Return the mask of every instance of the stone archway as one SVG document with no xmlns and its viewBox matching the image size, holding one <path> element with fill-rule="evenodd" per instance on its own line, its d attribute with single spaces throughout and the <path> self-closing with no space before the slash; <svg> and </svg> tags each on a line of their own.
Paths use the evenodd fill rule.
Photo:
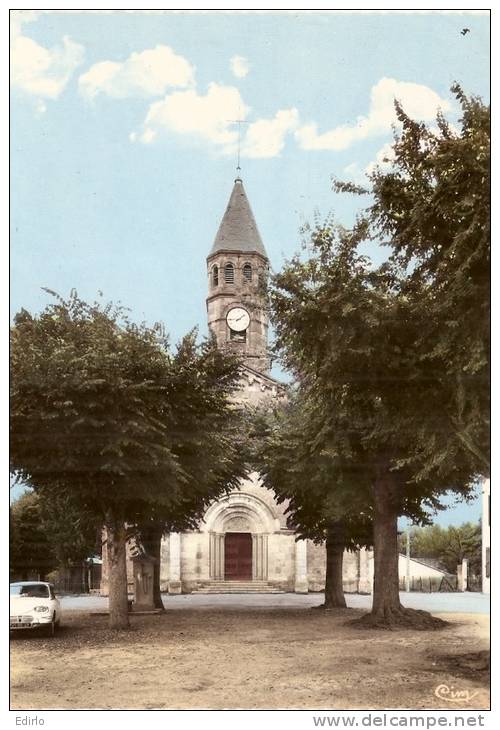
<svg viewBox="0 0 500 730">
<path fill-rule="evenodd" d="M 204 530 L 209 533 L 209 571 L 210 579 L 220 581 L 225 579 L 225 537 L 227 533 L 237 533 L 250 534 L 252 541 L 252 580 L 267 580 L 268 572 L 268 535 L 275 530 L 276 518 L 267 504 L 256 496 L 247 492 L 239 491 L 231 494 L 210 506 L 205 515 L 204 520 L 205 525 Z"/>
</svg>

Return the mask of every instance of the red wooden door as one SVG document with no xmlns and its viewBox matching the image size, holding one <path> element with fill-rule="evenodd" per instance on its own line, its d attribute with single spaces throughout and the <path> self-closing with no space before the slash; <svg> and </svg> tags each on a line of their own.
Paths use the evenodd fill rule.
<svg viewBox="0 0 500 730">
<path fill-rule="evenodd" d="M 225 580 L 252 580 L 252 537 L 250 533 L 226 533 L 224 546 L 225 552 Z"/>
</svg>

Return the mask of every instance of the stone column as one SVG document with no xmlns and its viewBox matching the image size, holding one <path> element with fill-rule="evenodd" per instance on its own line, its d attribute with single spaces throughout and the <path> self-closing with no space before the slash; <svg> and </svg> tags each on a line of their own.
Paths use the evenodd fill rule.
<svg viewBox="0 0 500 730">
<path fill-rule="evenodd" d="M 209 574 L 211 580 L 220 581 L 224 581 L 224 545 L 225 533 L 220 534 L 211 532 L 209 538 Z"/>
<path fill-rule="evenodd" d="M 368 552 L 365 547 L 361 547 L 358 552 L 359 567 L 358 572 L 358 587 L 357 589 L 358 593 L 367 594 L 372 593 L 372 586 L 370 581 Z"/>
<path fill-rule="evenodd" d="M 170 533 L 169 568 L 169 581 L 168 592 L 171 594 L 178 594 L 182 593 L 181 573 L 181 533 Z"/>
<path fill-rule="evenodd" d="M 168 592 L 169 576 L 170 572 L 169 563 L 170 539 L 169 535 L 162 537 L 161 544 L 160 573 L 160 592 Z"/>
<path fill-rule="evenodd" d="M 101 532 L 102 552 L 102 565 L 101 578 L 99 590 L 99 594 L 103 596 L 109 596 L 109 562 L 107 538 L 107 533 L 106 528 L 103 528 Z"/>
<path fill-rule="evenodd" d="M 308 591 L 307 556 L 307 540 L 298 540 L 295 544 L 295 593 L 307 593 Z"/>
<path fill-rule="evenodd" d="M 459 591 L 463 592 L 467 591 L 468 579 L 468 561 L 465 557 L 462 561 L 462 563 L 457 566 L 458 590 Z"/>
<path fill-rule="evenodd" d="M 253 580 L 267 580 L 268 572 L 268 534 L 252 534 L 252 576 Z"/>
</svg>

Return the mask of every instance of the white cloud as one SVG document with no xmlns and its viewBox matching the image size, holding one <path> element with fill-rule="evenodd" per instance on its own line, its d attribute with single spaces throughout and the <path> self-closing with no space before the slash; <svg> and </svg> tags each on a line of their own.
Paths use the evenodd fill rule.
<svg viewBox="0 0 500 730">
<path fill-rule="evenodd" d="M 194 84 L 194 67 L 182 56 L 175 53 L 169 46 L 159 45 L 154 48 L 132 53 L 124 62 L 104 61 L 95 64 L 85 73 L 80 76 L 79 85 L 82 95 L 92 100 L 100 93 L 105 94 L 113 98 L 125 98 L 133 96 L 161 96 L 170 87 L 188 87 Z"/>
<path fill-rule="evenodd" d="M 388 132 L 396 119 L 394 105 L 394 100 L 398 99 L 402 104 L 405 111 L 410 117 L 426 121 L 434 119 L 439 108 L 445 111 L 450 109 L 450 103 L 428 87 L 420 84 L 402 82 L 388 78 L 382 78 L 376 85 L 372 87 L 370 105 L 368 115 L 358 117 L 356 123 L 351 125 L 341 125 L 329 131 L 319 134 L 316 123 L 311 123 L 304 125 L 297 130 L 295 134 L 298 143 L 301 148 L 307 150 L 344 150 L 351 146 L 354 142 Z"/>
<path fill-rule="evenodd" d="M 13 87 L 17 88 L 39 100 L 58 98 L 66 86 L 76 68 L 83 62 L 84 54 L 84 47 L 65 36 L 61 44 L 47 49 L 28 37 L 22 34 L 22 25 L 27 22 L 31 22 L 36 19 L 35 15 L 18 12 L 13 16 L 12 25 L 11 50 L 10 56 L 11 64 L 11 83 Z M 37 114 L 44 108 L 42 104 L 37 103 Z"/>
<path fill-rule="evenodd" d="M 391 167 L 391 163 L 394 158 L 393 143 L 386 143 L 377 152 L 374 159 L 366 166 L 365 171 L 366 174 L 371 174 L 376 168 L 380 168 L 382 170 L 387 170 Z"/>
<path fill-rule="evenodd" d="M 157 134 L 157 132 L 149 128 L 146 128 L 142 134 L 140 140 L 145 144 L 150 144 L 155 138 Z"/>
<path fill-rule="evenodd" d="M 277 156 L 282 150 L 284 146 L 287 133 L 296 128 L 298 123 L 299 115 L 297 109 L 293 108 L 285 110 L 279 110 L 273 119 L 260 119 L 250 125 L 243 140 L 241 152 L 242 157 L 253 158 L 268 158 Z"/>
<path fill-rule="evenodd" d="M 237 88 L 211 83 L 206 94 L 200 94 L 194 89 L 176 92 L 168 95 L 162 100 L 150 104 L 141 132 L 133 132 L 128 136 L 131 142 L 139 141 L 148 144 L 155 140 L 160 132 L 174 133 L 188 136 L 208 143 L 225 155 L 235 155 L 237 150 L 238 132 L 234 119 L 245 120 L 250 110 L 245 104 Z M 297 127 L 298 121 L 298 111 L 292 108 L 278 111 L 273 119 L 260 119 L 248 125 L 246 132 L 242 135 L 241 156 L 249 158 L 267 158 L 277 156 L 283 148 L 286 134 Z"/>
<path fill-rule="evenodd" d="M 353 162 L 343 168 L 343 172 L 346 177 L 351 181 L 357 184 L 362 186 L 367 184 L 366 174 L 365 173 L 357 162 Z"/>
<path fill-rule="evenodd" d="M 244 56 L 234 55 L 230 60 L 230 64 L 231 70 L 234 76 L 238 78 L 242 78 L 246 77 L 249 72 L 250 68 L 248 60 Z"/>
<path fill-rule="evenodd" d="M 144 124 L 143 133 L 135 137 L 146 143 L 152 141 L 152 135 L 160 131 L 172 132 L 191 136 L 210 143 L 221 148 L 224 153 L 231 154 L 235 152 L 238 135 L 235 126 L 231 121 L 237 117 L 244 120 L 250 109 L 244 104 L 238 90 L 234 87 L 210 83 L 206 95 L 199 94 L 193 89 L 173 93 L 150 105 Z"/>
<path fill-rule="evenodd" d="M 358 185 L 365 186 L 369 184 L 368 177 L 377 167 L 384 171 L 388 170 L 391 166 L 391 162 L 394 158 L 393 144 L 389 142 L 383 145 L 377 152 L 374 159 L 363 168 L 358 162 L 354 161 L 343 168 L 343 172 L 350 180 Z"/>
</svg>

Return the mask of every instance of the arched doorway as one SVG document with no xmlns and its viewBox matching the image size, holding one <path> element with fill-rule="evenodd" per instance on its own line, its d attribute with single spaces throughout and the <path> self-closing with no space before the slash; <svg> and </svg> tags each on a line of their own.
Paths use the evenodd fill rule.
<svg viewBox="0 0 500 730">
<path fill-rule="evenodd" d="M 204 518 L 205 528 L 209 535 L 209 575 L 211 580 L 219 581 L 242 580 L 266 581 L 268 576 L 268 535 L 279 529 L 279 523 L 268 504 L 258 495 L 239 489 L 209 506 Z M 229 553 L 226 560 L 227 549 Z"/>
<path fill-rule="evenodd" d="M 226 532 L 224 540 L 224 576 L 226 581 L 247 581 L 252 580 L 252 565 L 253 541 L 251 533 L 243 532 Z"/>
</svg>

